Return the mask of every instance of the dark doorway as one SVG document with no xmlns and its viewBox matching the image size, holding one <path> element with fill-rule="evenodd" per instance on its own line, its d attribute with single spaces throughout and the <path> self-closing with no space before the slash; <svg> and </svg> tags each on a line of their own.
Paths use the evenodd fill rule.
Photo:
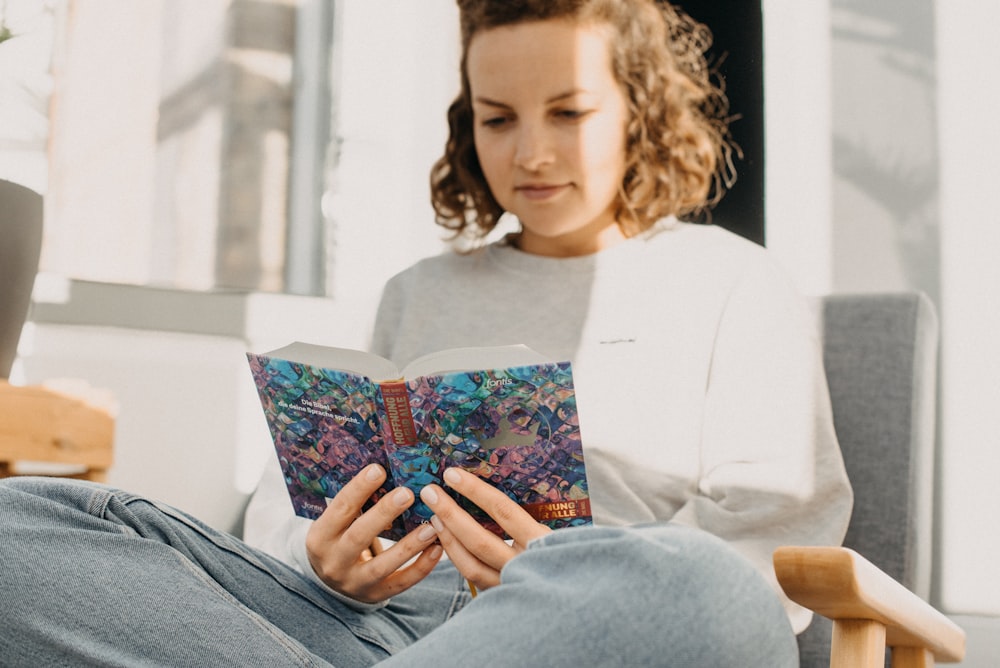
<svg viewBox="0 0 1000 668">
<path fill-rule="evenodd" d="M 759 0 L 677 0 L 674 4 L 680 7 L 693 18 L 707 25 L 713 32 L 714 42 L 709 54 L 710 63 L 717 69 L 719 77 L 724 81 L 732 115 L 731 132 L 736 143 L 742 151 L 742 157 L 735 160 L 737 181 L 711 213 L 711 221 L 758 243 L 765 244 L 764 197 L 764 124 L 762 11 Z"/>
</svg>

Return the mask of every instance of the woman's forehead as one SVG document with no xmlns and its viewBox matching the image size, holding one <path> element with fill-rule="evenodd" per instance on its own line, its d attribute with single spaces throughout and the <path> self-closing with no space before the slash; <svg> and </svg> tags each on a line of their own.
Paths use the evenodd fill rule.
<svg viewBox="0 0 1000 668">
<path fill-rule="evenodd" d="M 493 28 L 479 32 L 471 40 L 467 57 L 467 72 L 473 96 L 493 97 L 502 93 L 508 94 L 517 90 L 543 97 L 561 95 L 571 91 L 597 89 L 614 82 L 611 71 L 608 32 L 593 24 L 580 24 L 565 20 L 554 19 L 541 21 L 531 21 Z"/>
</svg>

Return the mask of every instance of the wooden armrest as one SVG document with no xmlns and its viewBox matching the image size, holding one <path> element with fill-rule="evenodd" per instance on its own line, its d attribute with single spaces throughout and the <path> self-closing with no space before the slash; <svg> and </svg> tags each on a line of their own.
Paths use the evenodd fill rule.
<svg viewBox="0 0 1000 668">
<path fill-rule="evenodd" d="M 774 552 L 773 560 L 777 578 L 785 592 L 793 601 L 837 622 L 871 621 L 884 625 L 884 644 L 891 647 L 929 651 L 938 662 L 961 662 L 965 652 L 965 634 L 963 630 L 929 604 L 852 550 L 841 547 L 782 547 Z"/>
<path fill-rule="evenodd" d="M 29 461 L 80 465 L 104 470 L 112 466 L 114 419 L 107 411 L 89 404 L 79 399 L 38 386 L 16 386 L 0 381 L 0 458 L 4 462 Z"/>
</svg>

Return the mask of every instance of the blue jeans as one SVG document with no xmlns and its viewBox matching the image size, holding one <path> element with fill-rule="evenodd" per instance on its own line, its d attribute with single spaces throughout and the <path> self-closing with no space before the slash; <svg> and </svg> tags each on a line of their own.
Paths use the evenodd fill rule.
<svg viewBox="0 0 1000 668">
<path fill-rule="evenodd" d="M 626 528 L 589 528 L 558 531 L 539 539 L 504 568 L 501 584 L 470 600 L 460 575 L 446 562 L 421 583 L 376 612 L 354 611 L 289 567 L 180 512 L 134 495 L 85 482 L 35 478 L 0 480 L 0 566 L 3 576 L 0 616 L 0 664 L 7 666 L 367 666 L 382 662 L 388 666 L 797 666 L 796 640 L 776 595 L 754 569 L 722 541 L 699 531 L 663 524 Z"/>
</svg>

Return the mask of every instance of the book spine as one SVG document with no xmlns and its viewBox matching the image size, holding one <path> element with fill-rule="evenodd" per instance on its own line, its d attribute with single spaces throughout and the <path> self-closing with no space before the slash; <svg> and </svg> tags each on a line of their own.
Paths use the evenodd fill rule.
<svg viewBox="0 0 1000 668">
<path fill-rule="evenodd" d="M 559 520 L 566 520 L 580 518 L 590 518 L 592 514 L 589 497 L 586 499 L 566 500 L 544 503 L 522 504 L 523 508 L 538 522 L 551 522 Z"/>
<path fill-rule="evenodd" d="M 397 447 L 404 446 L 411 446 L 417 444 L 417 434 L 409 402 L 409 393 L 404 380 L 383 382 L 380 386 L 385 414 L 385 419 L 391 439 Z"/>
</svg>

